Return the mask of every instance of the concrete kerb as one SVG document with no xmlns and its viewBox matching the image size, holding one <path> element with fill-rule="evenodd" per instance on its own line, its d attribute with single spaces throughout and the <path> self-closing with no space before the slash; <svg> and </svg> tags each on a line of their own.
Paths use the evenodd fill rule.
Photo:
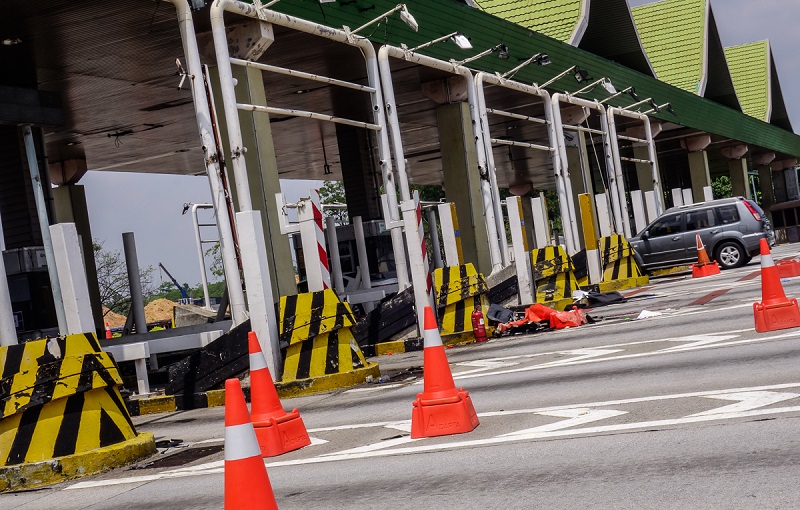
<svg viewBox="0 0 800 510">
<path fill-rule="evenodd" d="M 188 394 L 166 395 L 129 399 L 126 403 L 131 416 L 137 416 L 194 409 L 225 406 L 225 389 Z M 275 384 L 279 397 L 288 398 L 303 396 L 323 392 L 349 388 L 367 382 L 370 376 L 375 379 L 379 378 L 381 374 L 377 363 L 370 363 L 365 367 L 350 372 L 334 374 L 321 377 L 297 380 L 289 382 L 279 382 Z M 246 386 L 242 387 L 246 400 L 250 402 L 250 389 Z"/>
<path fill-rule="evenodd" d="M 99 473 L 132 464 L 156 452 L 154 436 L 150 433 L 140 433 L 135 437 L 123 442 L 77 454 L 54 458 L 45 461 L 8 466 L 0 468 L 0 493 L 24 490 L 55 484 Z"/>
</svg>

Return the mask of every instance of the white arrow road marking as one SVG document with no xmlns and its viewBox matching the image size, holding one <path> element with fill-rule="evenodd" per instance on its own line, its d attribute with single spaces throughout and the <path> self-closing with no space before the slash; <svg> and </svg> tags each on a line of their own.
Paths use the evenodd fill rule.
<svg viewBox="0 0 800 510">
<path fill-rule="evenodd" d="M 394 438 L 385 440 L 375 443 L 341 451 L 321 455 L 321 457 L 336 456 L 356 454 L 380 450 L 420 440 L 418 439 L 413 439 L 409 436 L 401 436 L 403 437 Z"/>
<path fill-rule="evenodd" d="M 676 342 L 688 342 L 687 344 L 661 349 L 660 352 L 678 352 L 684 350 L 692 350 L 712 344 L 739 337 L 741 335 L 695 335 L 691 336 L 673 339 L 667 339 L 667 341 Z"/>
<path fill-rule="evenodd" d="M 517 365 L 520 363 L 518 362 L 503 361 L 490 359 L 486 359 L 482 360 L 476 360 L 456 363 L 456 366 L 476 367 L 475 369 L 458 372 L 452 375 L 457 376 L 461 376 L 481 372 L 485 372 L 489 370 L 508 367 Z"/>
<path fill-rule="evenodd" d="M 765 406 L 768 398 L 771 403 L 800 397 L 800 394 L 775 392 L 770 390 L 800 389 L 800 382 L 767 386 L 664 395 L 532 409 L 520 409 L 479 413 L 479 417 L 501 416 L 536 413 L 543 414 L 560 412 L 557 416 L 564 416 L 560 411 L 570 411 L 569 416 L 575 416 L 575 410 L 647 402 L 653 402 L 694 397 L 719 398 L 725 400 L 740 400 L 735 405 L 718 408 L 709 414 L 701 413 L 680 418 L 645 421 L 600 426 L 543 431 L 542 430 L 520 431 L 515 434 L 482 439 L 432 444 L 428 442 L 416 445 L 390 449 L 382 449 L 353 454 L 344 454 L 313 457 L 288 461 L 266 462 L 268 468 L 397 455 L 438 451 L 520 441 L 572 437 L 591 434 L 610 433 L 697 423 L 793 413 L 800 413 L 800 405 L 781 408 L 753 409 L 757 400 Z M 223 473 L 223 460 L 149 475 L 81 482 L 68 486 L 66 490 L 125 484 L 144 483 L 161 479 L 217 474 Z M 310 430 L 308 432 L 347 430 L 376 427 L 400 428 L 410 421 L 398 421 L 344 425 Z M 747 401 L 750 409 L 736 411 L 731 408 Z"/>
<path fill-rule="evenodd" d="M 704 396 L 707 398 L 739 401 L 737 403 L 690 415 L 691 416 L 710 416 L 722 414 L 737 413 L 744 412 L 774 404 L 783 401 L 800 397 L 800 394 L 794 393 L 785 393 L 762 391 L 755 391 L 751 392 L 743 392 Z"/>
<path fill-rule="evenodd" d="M 558 352 L 557 354 L 569 355 L 574 357 L 566 359 L 562 359 L 537 365 L 541 367 L 545 367 L 567 365 L 589 359 L 616 353 L 624 350 L 622 349 L 587 348 Z"/>
<path fill-rule="evenodd" d="M 602 410 L 586 408 L 574 408 L 548 412 L 536 413 L 541 415 L 568 418 L 567 419 L 549 424 L 532 428 L 517 431 L 499 436 L 502 437 L 515 436 L 555 431 L 617 416 L 628 413 L 624 411 L 610 410 Z"/>
</svg>

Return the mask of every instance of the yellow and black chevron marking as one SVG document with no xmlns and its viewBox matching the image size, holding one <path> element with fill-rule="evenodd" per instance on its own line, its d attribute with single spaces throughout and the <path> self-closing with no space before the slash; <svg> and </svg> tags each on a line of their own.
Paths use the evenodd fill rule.
<svg viewBox="0 0 800 510">
<path fill-rule="evenodd" d="M 471 315 L 479 304 L 485 316 L 489 308 L 490 304 L 485 294 L 470 297 L 466 299 L 445 306 L 444 311 L 440 313 L 440 331 L 442 336 L 457 334 L 468 332 L 473 332 Z"/>
<path fill-rule="evenodd" d="M 461 265 L 434 269 L 433 275 L 436 304 L 438 308 L 453 304 L 471 297 L 488 292 L 488 287 L 482 274 L 478 273 L 472 263 Z"/>
<path fill-rule="evenodd" d="M 601 259 L 603 266 L 603 274 L 602 281 L 605 282 L 616 280 L 642 277 L 641 271 L 633 256 L 633 249 L 626 239 L 621 234 L 600 238 Z"/>
<path fill-rule="evenodd" d="M 125 441 L 137 435 L 118 389 L 121 380 L 112 358 L 103 352 L 92 334 L 45 340 L 38 340 L 19 345 L 0 348 L 0 364 L 2 371 L 0 384 L 0 467 L 41 461 L 87 451 Z"/>
<path fill-rule="evenodd" d="M 289 345 L 286 350 L 282 382 L 311 378 L 340 373 L 346 373 L 366 366 L 366 360 L 349 328 L 343 328 L 317 335 L 303 342 Z"/>
<path fill-rule="evenodd" d="M 279 323 L 281 342 L 292 344 L 303 342 L 316 336 L 325 334 L 339 329 L 352 327 L 356 323 L 349 304 L 341 301 L 332 289 L 321 291 L 281 297 L 279 305 L 280 312 Z"/>
<path fill-rule="evenodd" d="M 533 274 L 536 288 L 536 301 L 540 303 L 565 299 L 571 299 L 573 291 L 579 288 L 578 282 L 574 274 L 574 267 L 570 258 L 561 246 L 547 246 L 540 249 L 531 250 Z"/>
</svg>

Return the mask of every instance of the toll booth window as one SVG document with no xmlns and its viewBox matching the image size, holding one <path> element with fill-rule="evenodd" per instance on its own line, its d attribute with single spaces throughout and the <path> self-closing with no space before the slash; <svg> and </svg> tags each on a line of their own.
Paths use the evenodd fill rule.
<svg viewBox="0 0 800 510">
<path fill-rule="evenodd" d="M 681 232 L 681 213 L 678 213 L 665 216 L 661 218 L 650 228 L 649 233 L 651 237 L 655 237 L 664 236 Z"/>
<path fill-rule="evenodd" d="M 717 225 L 717 220 L 713 209 L 705 209 L 703 210 L 692 211 L 686 213 L 686 230 L 690 231 L 713 227 Z"/>
<path fill-rule="evenodd" d="M 739 215 L 735 203 L 730 205 L 726 205 L 716 208 L 717 214 L 719 218 L 719 224 L 724 225 L 731 224 L 739 221 Z"/>
</svg>

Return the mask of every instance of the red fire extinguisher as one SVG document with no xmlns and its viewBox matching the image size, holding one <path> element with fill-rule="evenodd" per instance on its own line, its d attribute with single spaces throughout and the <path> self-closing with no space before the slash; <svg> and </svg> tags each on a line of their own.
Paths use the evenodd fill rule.
<svg viewBox="0 0 800 510">
<path fill-rule="evenodd" d="M 483 342 L 487 341 L 487 337 L 483 313 L 479 304 L 471 315 L 473 330 L 476 342 Z"/>
</svg>

